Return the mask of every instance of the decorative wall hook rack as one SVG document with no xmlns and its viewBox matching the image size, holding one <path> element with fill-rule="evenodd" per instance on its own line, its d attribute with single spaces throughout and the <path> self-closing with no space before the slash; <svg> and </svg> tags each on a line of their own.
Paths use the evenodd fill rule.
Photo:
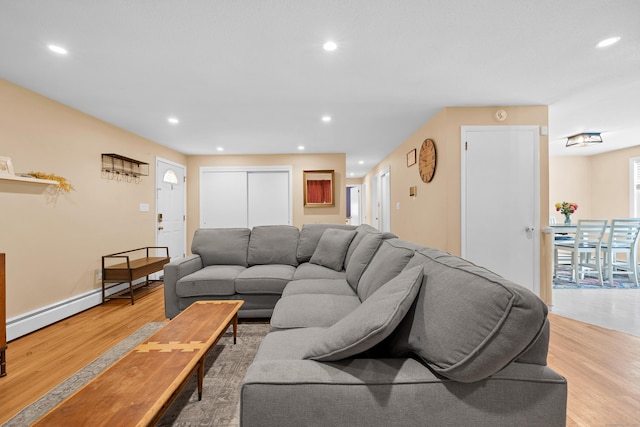
<svg viewBox="0 0 640 427">
<path fill-rule="evenodd" d="M 149 164 L 141 161 L 116 154 L 110 153 L 108 154 L 102 153 L 102 175 L 107 178 L 119 181 L 122 181 L 138 183 L 141 181 L 141 176 L 149 176 Z"/>
</svg>

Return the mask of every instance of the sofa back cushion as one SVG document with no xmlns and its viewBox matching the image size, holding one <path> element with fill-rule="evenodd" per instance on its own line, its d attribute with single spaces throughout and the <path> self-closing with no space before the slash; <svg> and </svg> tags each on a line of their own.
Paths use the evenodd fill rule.
<svg viewBox="0 0 640 427">
<path fill-rule="evenodd" d="M 382 233 L 362 233 L 364 234 L 357 247 L 354 251 L 349 262 L 346 267 L 346 277 L 347 281 L 352 288 L 356 290 L 361 277 L 367 267 L 381 244 L 383 237 Z"/>
<path fill-rule="evenodd" d="M 299 236 L 299 231 L 297 227 L 286 225 L 270 225 L 268 226 L 259 226 L 253 227 L 249 241 L 248 254 L 247 260 L 249 265 L 281 264 L 294 266 L 298 265 L 296 254 Z"/>
<path fill-rule="evenodd" d="M 414 254 L 414 251 L 405 247 L 398 239 L 389 239 L 383 241 L 361 276 L 357 286 L 357 294 L 361 301 L 365 301 L 369 297 L 384 284 L 400 273 L 405 267 Z"/>
<path fill-rule="evenodd" d="M 330 228 L 346 230 L 352 230 L 356 228 L 350 225 L 342 224 L 304 224 L 300 231 L 296 255 L 299 263 L 309 262 L 314 253 L 320 239 L 325 230 Z"/>
<path fill-rule="evenodd" d="M 343 271 L 345 258 L 349 246 L 356 234 L 356 230 L 344 230 L 328 228 L 323 233 L 309 262 L 329 268 L 336 271 Z"/>
<path fill-rule="evenodd" d="M 247 256 L 251 231 L 245 228 L 202 228 L 195 231 L 191 249 L 192 253 L 201 256 L 204 268 L 211 265 L 232 265 L 247 266 Z"/>
<path fill-rule="evenodd" d="M 538 297 L 527 289 L 485 269 L 460 258 L 436 249 L 425 248 L 418 251 L 410 265 L 422 264 L 428 280 L 421 290 L 412 309 L 391 339 L 392 354 L 396 356 L 414 353 L 436 372 L 448 378 L 462 382 L 474 382 L 485 378 L 500 370 L 522 354 L 539 336 L 544 335 L 547 307 Z"/>
<path fill-rule="evenodd" d="M 356 227 L 357 233 L 355 237 L 352 241 L 347 252 L 345 260 L 345 268 L 347 267 L 354 252 L 357 247 L 364 237 L 369 234 L 379 234 L 382 236 L 382 240 L 394 238 L 397 238 L 398 236 L 390 232 L 381 232 L 373 227 L 367 224 L 362 224 Z"/>
<path fill-rule="evenodd" d="M 423 269 L 418 266 L 411 269 L 405 270 L 380 287 L 378 291 L 343 318 L 322 332 L 308 347 L 302 358 L 322 361 L 335 361 L 354 356 L 370 349 L 382 341 L 391 334 L 408 312 L 423 282 Z"/>
</svg>

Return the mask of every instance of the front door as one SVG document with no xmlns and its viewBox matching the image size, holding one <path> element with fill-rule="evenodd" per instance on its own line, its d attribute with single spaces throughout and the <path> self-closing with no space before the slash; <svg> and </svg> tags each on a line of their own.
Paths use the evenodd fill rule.
<svg viewBox="0 0 640 427">
<path fill-rule="evenodd" d="M 540 287 L 539 280 L 539 131 L 537 126 L 466 126 L 462 128 L 461 203 L 461 255 L 470 261 L 487 268 L 539 294 Z"/>
<path fill-rule="evenodd" d="M 156 234 L 157 246 L 168 246 L 171 260 L 186 256 L 186 240 L 185 193 L 185 167 L 169 161 L 157 158 L 156 163 Z"/>
</svg>

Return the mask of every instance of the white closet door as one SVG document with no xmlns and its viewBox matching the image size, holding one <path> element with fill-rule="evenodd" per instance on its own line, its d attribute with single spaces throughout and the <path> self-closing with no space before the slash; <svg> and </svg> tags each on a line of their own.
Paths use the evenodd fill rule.
<svg viewBox="0 0 640 427">
<path fill-rule="evenodd" d="M 201 174 L 201 179 L 200 186 L 201 192 L 200 196 L 201 214 L 201 227 L 205 228 L 224 227 L 247 227 L 248 216 L 247 211 L 247 176 L 246 172 L 223 172 L 206 172 Z"/>
<path fill-rule="evenodd" d="M 276 171 L 270 172 L 248 172 L 248 227 L 252 227 L 262 225 L 287 225 L 291 224 L 290 215 L 289 176 L 289 172 Z"/>
</svg>

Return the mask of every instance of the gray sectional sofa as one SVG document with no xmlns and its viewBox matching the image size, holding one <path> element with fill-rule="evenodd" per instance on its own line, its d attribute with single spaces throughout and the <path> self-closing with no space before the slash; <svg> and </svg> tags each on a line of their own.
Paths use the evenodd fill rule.
<svg viewBox="0 0 640 427">
<path fill-rule="evenodd" d="M 415 244 L 365 226 L 356 227 L 316 224 L 296 228 L 284 226 L 256 227 L 251 230 L 197 230 L 190 258 L 165 265 L 165 301 L 169 318 L 197 299 L 242 298 L 249 307 L 241 314 L 245 317 L 271 317 L 272 332 L 265 337 L 241 385 L 240 422 L 242 427 L 295 426 L 565 426 L 566 420 L 567 381 L 546 365 L 549 335 L 546 305 L 530 291 L 487 270 L 445 252 Z"/>
</svg>

